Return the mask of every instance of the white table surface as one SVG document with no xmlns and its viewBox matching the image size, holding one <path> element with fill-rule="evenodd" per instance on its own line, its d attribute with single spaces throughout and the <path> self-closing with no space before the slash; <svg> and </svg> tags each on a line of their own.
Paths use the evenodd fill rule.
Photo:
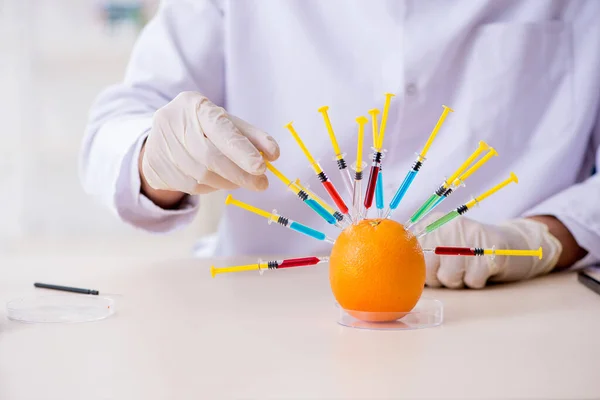
<svg viewBox="0 0 600 400">
<path fill-rule="evenodd" d="M 498 286 L 479 291 L 426 290 L 427 295 L 441 299 L 445 305 L 445 321 L 442 327 L 422 330 L 389 332 L 356 330 L 336 325 L 337 312 L 329 289 L 327 265 L 292 270 L 224 275 L 211 279 L 206 261 L 160 257 L 152 259 L 126 255 L 97 257 L 65 256 L 40 257 L 34 254 L 0 259 L 0 304 L 14 298 L 41 292 L 31 287 L 35 281 L 95 288 L 120 295 L 116 315 L 97 323 L 32 325 L 9 321 L 0 308 L 0 400 L 58 399 L 378 399 L 415 398 L 600 398 L 600 296 L 578 283 L 574 273 L 557 274 L 527 282 Z M 246 260 L 219 260 L 218 265 L 250 261 Z"/>
</svg>

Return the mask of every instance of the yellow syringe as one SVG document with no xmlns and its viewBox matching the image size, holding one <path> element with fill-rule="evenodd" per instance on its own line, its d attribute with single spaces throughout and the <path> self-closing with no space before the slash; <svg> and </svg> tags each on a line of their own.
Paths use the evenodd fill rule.
<svg viewBox="0 0 600 400">
<path fill-rule="evenodd" d="M 328 114 L 329 106 L 322 106 L 317 110 L 322 114 L 334 151 L 335 155 L 335 159 L 341 176 L 347 191 L 350 197 L 353 195 L 353 180 L 349 169 L 345 159 L 345 155 L 340 148 L 335 134 Z"/>
<path fill-rule="evenodd" d="M 355 172 L 353 199 L 353 213 L 352 218 L 355 223 L 361 220 L 362 216 L 361 207 L 362 209 L 362 172 L 365 165 L 362 160 L 363 154 L 363 147 L 365 126 L 369 120 L 365 117 L 361 116 L 356 118 L 356 122 L 358 123 L 358 133 L 357 150 L 356 161 L 354 166 Z"/>
<path fill-rule="evenodd" d="M 337 219 L 338 223 L 336 226 L 343 229 L 348 222 L 340 212 L 336 210 L 315 193 L 311 191 L 305 186 L 302 185 L 299 178 L 294 181 L 296 185 L 304 191 Z"/>
<path fill-rule="evenodd" d="M 459 167 L 449 178 L 444 180 L 437 189 L 413 214 L 405 224 L 407 229 L 411 227 L 429 213 L 436 207 L 465 181 L 471 175 L 488 161 L 492 156 L 497 155 L 496 149 L 491 148 L 485 141 L 480 141 L 478 147 Z M 482 159 L 469 168 L 469 167 L 485 150 L 490 150 Z"/>
<path fill-rule="evenodd" d="M 277 209 L 270 212 L 261 209 L 236 199 L 234 199 L 232 195 L 228 195 L 225 201 L 225 205 L 232 205 L 240 208 L 265 218 L 267 219 L 269 224 L 275 222 L 280 225 L 318 240 L 334 244 L 335 241 L 327 236 L 323 233 L 277 213 Z"/>
<path fill-rule="evenodd" d="M 438 246 L 432 249 L 423 249 L 423 252 L 446 256 L 478 256 L 491 255 L 492 257 L 499 256 L 533 256 L 542 259 L 542 247 L 536 250 L 497 249 L 493 246 L 491 249 L 487 249 L 476 247 L 472 248 L 468 247 Z"/>
<path fill-rule="evenodd" d="M 272 163 L 265 159 L 266 168 L 272 173 L 281 181 L 285 184 L 288 189 L 290 190 L 308 206 L 328 223 L 334 225 L 338 224 L 336 218 L 320 205 L 317 201 L 313 199 L 304 191 L 295 184 L 276 168 Z"/>
<path fill-rule="evenodd" d="M 331 181 L 309 151 L 294 128 L 291 121 L 286 126 L 302 151 L 308 160 L 315 173 L 325 189 L 342 214 L 347 215 L 350 220 L 349 210 L 342 197 Z"/>
<path fill-rule="evenodd" d="M 430 224 L 421 232 L 416 236 L 419 238 L 437 229 L 461 215 L 463 215 L 474 206 L 511 183 L 518 183 L 518 178 L 512 171 L 510 177 L 487 191 L 452 211 Z"/>
<path fill-rule="evenodd" d="M 368 111 L 371 116 L 373 132 L 373 150 L 372 161 L 363 204 L 364 208 L 362 214 L 366 217 L 367 214 L 372 205 L 376 190 L 377 182 L 380 176 L 380 172 L 383 158 L 383 152 L 382 148 L 384 139 L 391 101 L 391 100 L 395 95 L 391 93 L 386 93 L 385 98 L 381 124 L 379 132 L 377 130 L 377 114 L 380 112 L 376 109 L 372 109 Z"/>
<path fill-rule="evenodd" d="M 452 108 L 442 105 L 444 109 L 435 126 L 428 138 L 423 148 L 420 153 L 417 153 L 417 157 L 414 162 L 411 168 L 407 173 L 403 181 L 390 202 L 388 209 L 384 214 L 384 218 L 389 218 L 391 215 L 398 207 L 405 196 L 408 190 L 411 186 L 424 163 L 426 159 L 426 156 L 432 144 L 443 124 L 449 112 L 453 112 Z"/>
<path fill-rule="evenodd" d="M 217 274 L 253 271 L 259 271 L 261 276 L 265 270 L 272 270 L 298 267 L 313 266 L 330 261 L 328 257 L 324 256 L 320 257 L 313 256 L 309 257 L 293 258 L 277 260 L 265 261 L 259 259 L 257 263 L 242 265 L 216 268 L 215 266 L 211 266 L 211 276 L 214 278 Z"/>
</svg>

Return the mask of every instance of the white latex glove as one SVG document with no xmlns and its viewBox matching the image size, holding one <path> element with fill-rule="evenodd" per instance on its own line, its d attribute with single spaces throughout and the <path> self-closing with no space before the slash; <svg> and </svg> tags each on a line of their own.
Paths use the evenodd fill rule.
<svg viewBox="0 0 600 400">
<path fill-rule="evenodd" d="M 454 246 L 505 249 L 528 249 L 537 250 L 541 245 L 543 255 L 542 259 L 530 256 L 458 256 L 439 256 L 431 253 L 425 254 L 426 266 L 426 285 L 432 287 L 460 288 L 464 286 L 471 288 L 483 288 L 487 282 L 506 282 L 522 280 L 549 273 L 555 266 L 562 251 L 562 245 L 554 236 L 549 233 L 546 225 L 529 219 L 515 219 L 499 225 L 489 225 L 480 223 L 465 217 L 459 217 L 418 240 L 423 248 L 434 248 L 438 246 Z M 445 214 L 442 213 L 432 213 L 419 222 L 413 232 L 417 233 L 427 225 Z"/>
<path fill-rule="evenodd" d="M 155 189 L 178 191 L 190 194 L 203 194 L 221 189 L 230 190 L 239 187 L 257 191 L 265 190 L 268 186 L 268 180 L 265 174 L 266 166 L 260 152 L 269 160 L 273 161 L 279 157 L 279 146 L 273 138 L 257 128 L 225 111 L 200 94 L 193 92 L 184 92 L 156 112 L 153 119 L 153 125 L 146 142 L 142 163 L 142 172 L 149 185 Z"/>
</svg>

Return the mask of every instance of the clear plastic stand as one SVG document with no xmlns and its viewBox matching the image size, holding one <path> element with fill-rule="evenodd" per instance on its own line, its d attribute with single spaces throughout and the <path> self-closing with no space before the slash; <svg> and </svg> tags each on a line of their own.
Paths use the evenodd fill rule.
<svg viewBox="0 0 600 400">
<path fill-rule="evenodd" d="M 443 323 L 443 303 L 437 299 L 423 297 L 418 302 L 416 306 L 409 313 L 371 312 L 367 312 L 348 310 L 343 309 L 340 305 L 335 303 L 339 310 L 339 314 L 338 323 L 343 326 L 360 329 L 375 330 L 410 330 L 437 327 Z M 391 318 L 397 318 L 394 320 L 388 320 Z"/>
<path fill-rule="evenodd" d="M 98 321 L 110 317 L 115 311 L 115 304 L 114 300 L 106 297 L 91 295 L 46 295 L 44 296 L 36 296 L 25 298 L 18 298 L 7 303 L 7 317 L 12 320 L 21 322 L 32 323 L 72 323 Z"/>
</svg>

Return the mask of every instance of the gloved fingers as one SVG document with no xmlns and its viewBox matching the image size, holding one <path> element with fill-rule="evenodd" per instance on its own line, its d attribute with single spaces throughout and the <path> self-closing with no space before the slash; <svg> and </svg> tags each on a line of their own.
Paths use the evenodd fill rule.
<svg viewBox="0 0 600 400">
<path fill-rule="evenodd" d="M 442 284 L 437 277 L 437 275 L 440 265 L 440 256 L 436 255 L 432 253 L 425 253 L 424 257 L 426 265 L 426 276 L 425 283 L 427 287 L 437 288 L 442 287 Z"/>
<path fill-rule="evenodd" d="M 201 195 L 203 195 L 215 192 L 216 191 L 220 189 L 218 189 L 208 185 L 198 184 L 197 186 L 194 194 Z"/>
<path fill-rule="evenodd" d="M 251 174 L 241 168 L 224 154 L 219 151 L 219 149 L 205 137 L 194 138 L 202 143 L 202 147 L 208 153 L 204 159 L 207 170 L 213 172 L 239 187 L 255 191 L 262 191 L 268 189 L 268 180 L 265 174 L 257 175 Z M 204 180 L 200 177 L 196 177 L 200 181 Z"/>
<path fill-rule="evenodd" d="M 265 175 L 254 175 L 249 173 L 240 167 L 218 149 L 207 137 L 199 132 L 195 135 L 187 129 L 180 138 L 172 135 L 163 135 L 165 151 L 170 152 L 172 161 L 178 164 L 182 170 L 199 182 L 203 184 L 206 179 L 216 179 L 204 176 L 208 172 L 213 172 L 233 184 L 216 183 L 217 187 L 230 190 L 234 188 L 241 187 L 251 190 L 259 191 L 268 188 L 268 181 Z M 155 133 L 162 133 L 158 129 Z"/>
<path fill-rule="evenodd" d="M 213 104 L 207 99 L 203 99 L 198 107 L 197 112 L 200 133 L 207 137 L 215 146 L 218 150 L 242 169 L 247 172 L 254 175 L 260 175 L 264 174 L 266 167 L 263 157 L 258 150 L 247 137 L 243 135 L 230 118 L 224 109 Z M 195 135 L 185 135 L 186 140 Z M 210 157 L 209 153 L 204 156 Z M 187 147 L 192 149 L 195 147 Z M 204 147 L 204 151 L 208 150 Z"/>
<path fill-rule="evenodd" d="M 462 288 L 464 285 L 464 280 L 466 262 L 469 257 L 457 256 L 441 256 L 440 265 L 437 274 L 437 278 L 443 286 L 454 289 Z"/>
<path fill-rule="evenodd" d="M 280 149 L 278 144 L 273 137 L 245 121 L 235 116 L 230 114 L 229 117 L 242 134 L 249 139 L 251 143 L 271 162 L 276 161 L 279 157 L 280 153 Z"/>
<path fill-rule="evenodd" d="M 147 183 L 153 188 L 157 190 L 165 190 L 178 191 L 189 194 L 198 194 L 199 186 L 198 182 L 192 177 L 187 175 L 178 169 L 176 165 L 165 159 L 165 154 L 162 152 L 152 152 L 146 151 L 142 160 L 142 172 Z"/>
<path fill-rule="evenodd" d="M 172 185 L 172 188 L 191 194 L 205 194 L 218 189 L 229 190 L 236 189 L 239 185 L 211 171 L 201 162 L 193 158 L 193 157 L 183 143 L 180 142 L 176 136 L 163 134 L 162 130 L 157 129 L 152 137 L 149 141 L 149 147 L 146 151 L 150 158 L 154 158 L 162 166 L 160 169 L 161 173 L 167 177 L 162 179 Z M 203 146 L 212 145 L 205 137 L 200 138 L 206 142 Z M 221 154 L 218 150 L 214 149 L 214 153 Z M 237 167 L 240 173 L 246 173 Z M 223 156 L 226 161 L 231 162 L 227 158 Z"/>
<path fill-rule="evenodd" d="M 476 257 L 467 257 L 464 278 L 464 282 L 467 287 L 474 289 L 480 289 L 485 287 L 489 278 L 492 274 L 492 265 L 495 261 L 486 256 L 478 256 Z"/>
<path fill-rule="evenodd" d="M 235 189 L 239 187 L 236 183 L 230 181 L 220 175 L 205 168 L 199 172 L 194 174 L 194 178 L 195 177 L 199 185 L 207 186 L 216 190 L 231 190 Z"/>
</svg>

